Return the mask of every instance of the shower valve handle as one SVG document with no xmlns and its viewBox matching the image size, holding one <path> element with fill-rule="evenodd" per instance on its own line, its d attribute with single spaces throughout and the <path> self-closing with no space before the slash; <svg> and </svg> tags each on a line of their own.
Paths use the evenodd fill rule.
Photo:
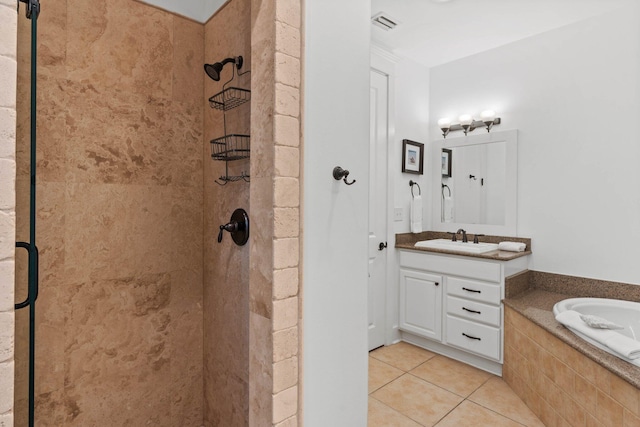
<svg viewBox="0 0 640 427">
<path fill-rule="evenodd" d="M 234 221 L 228 223 L 224 225 L 220 225 L 220 230 L 218 236 L 218 242 L 219 244 L 222 240 L 223 236 L 223 231 L 234 232 L 238 230 L 238 223 Z"/>
<path fill-rule="evenodd" d="M 218 237 L 218 243 L 221 243 L 223 236 L 225 230 L 229 232 L 234 242 L 235 243 L 240 246 L 244 245 L 248 241 L 249 233 L 249 218 L 247 212 L 241 208 L 234 211 L 228 223 L 220 226 Z"/>
</svg>

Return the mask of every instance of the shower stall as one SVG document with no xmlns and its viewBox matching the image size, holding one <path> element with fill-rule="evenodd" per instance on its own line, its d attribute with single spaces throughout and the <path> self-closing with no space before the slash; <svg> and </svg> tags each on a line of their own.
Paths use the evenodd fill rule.
<svg viewBox="0 0 640 427">
<path fill-rule="evenodd" d="M 28 426 L 31 411 L 36 426 L 154 426 L 249 426 L 250 410 L 250 248 L 270 254 L 269 240 L 259 240 L 240 247 L 227 238 L 217 243 L 217 235 L 237 207 L 250 212 L 250 184 L 247 178 L 221 186 L 214 184 L 218 176 L 248 175 L 253 161 L 247 156 L 235 162 L 214 162 L 209 141 L 223 134 L 225 125 L 249 136 L 254 117 L 270 120 L 264 111 L 252 112 L 251 102 L 224 118 L 208 105 L 208 98 L 222 89 L 222 83 L 206 77 L 202 65 L 234 54 L 243 57 L 243 65 L 232 56 L 236 68 L 252 69 L 252 26 L 257 25 L 261 1 L 231 0 L 204 24 L 131 0 L 47 0 L 38 18 L 38 40 L 32 39 L 30 20 L 18 17 L 18 57 L 16 159 L 17 241 L 30 243 L 29 187 L 34 182 L 39 200 L 35 214 L 39 255 L 39 294 L 34 326 L 35 337 L 34 366 L 29 366 L 29 313 L 16 310 L 14 425 Z M 38 145 L 35 162 L 30 162 L 30 86 L 29 68 L 37 68 L 37 125 Z M 29 260 L 26 251 L 16 250 L 16 301 L 27 299 Z M 232 68 L 214 64 L 210 68 L 222 82 L 231 77 Z M 240 87 L 251 89 L 254 72 L 235 76 Z M 272 354 L 271 341 L 267 339 L 255 354 Z M 32 411 L 29 402 L 29 375 L 34 375 Z M 37 65 L 32 60 L 30 43 L 37 44 Z M 273 265 L 255 260 L 263 271 Z M 30 176 L 31 164 L 37 171 L 37 181 Z M 271 386 L 263 386 L 271 400 Z"/>
</svg>

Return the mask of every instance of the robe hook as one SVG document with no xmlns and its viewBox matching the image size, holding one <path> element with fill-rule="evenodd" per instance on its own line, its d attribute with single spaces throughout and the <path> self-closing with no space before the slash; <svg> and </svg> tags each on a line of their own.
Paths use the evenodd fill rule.
<svg viewBox="0 0 640 427">
<path fill-rule="evenodd" d="M 356 181 L 357 180 L 353 180 L 350 182 L 347 181 L 347 178 L 350 172 L 348 170 L 344 169 L 339 166 L 336 166 L 333 170 L 333 176 L 335 180 L 339 180 L 343 179 L 344 183 L 348 185 L 353 185 Z"/>
</svg>

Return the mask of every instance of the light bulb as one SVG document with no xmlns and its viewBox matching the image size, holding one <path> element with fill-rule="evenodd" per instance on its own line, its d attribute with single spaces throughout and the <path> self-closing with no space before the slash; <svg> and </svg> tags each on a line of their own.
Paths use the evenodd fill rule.
<svg viewBox="0 0 640 427">
<path fill-rule="evenodd" d="M 438 125 L 440 129 L 449 129 L 451 125 L 451 120 L 448 118 L 442 118 L 438 120 Z"/>
<path fill-rule="evenodd" d="M 491 110 L 486 110 L 481 113 L 481 117 L 482 121 L 487 122 L 493 122 L 496 116 L 496 115 L 495 111 Z"/>
<path fill-rule="evenodd" d="M 464 114 L 459 117 L 460 124 L 463 126 L 467 125 L 468 126 L 472 124 L 473 120 L 472 116 L 467 114 Z"/>
</svg>

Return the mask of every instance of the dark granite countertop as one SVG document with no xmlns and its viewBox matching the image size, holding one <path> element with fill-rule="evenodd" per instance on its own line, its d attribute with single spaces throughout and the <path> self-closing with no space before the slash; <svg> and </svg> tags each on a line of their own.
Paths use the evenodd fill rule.
<svg viewBox="0 0 640 427">
<path fill-rule="evenodd" d="M 504 300 L 504 304 L 522 315 L 543 329 L 547 331 L 562 341 L 636 387 L 640 389 L 640 368 L 610 354 L 590 344 L 579 337 L 555 320 L 552 310 L 555 303 L 565 299 L 575 297 L 575 295 L 562 294 L 534 288 Z"/>
<path fill-rule="evenodd" d="M 439 249 L 415 247 L 415 243 L 419 241 L 446 238 L 450 238 L 449 234 L 442 232 L 427 231 L 422 233 L 407 233 L 397 234 L 395 247 L 398 249 L 405 249 L 426 252 L 446 254 L 485 259 L 493 260 L 506 261 L 526 256 L 532 253 L 531 248 L 531 239 L 525 238 L 521 238 L 494 236 L 482 236 L 479 240 L 485 243 L 498 243 L 504 241 L 524 242 L 527 246 L 525 252 L 494 251 L 478 254 L 468 253 Z"/>
</svg>

